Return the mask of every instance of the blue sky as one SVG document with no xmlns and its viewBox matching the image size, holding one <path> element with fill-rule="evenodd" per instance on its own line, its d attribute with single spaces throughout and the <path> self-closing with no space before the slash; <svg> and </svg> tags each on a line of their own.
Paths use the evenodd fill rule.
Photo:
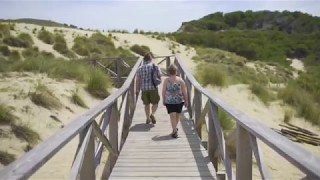
<svg viewBox="0 0 320 180">
<path fill-rule="evenodd" d="M 260 10 L 277 10 L 302 11 L 316 16 L 320 16 L 320 0 L 288 0 L 284 1 L 268 0 L 226 0 L 222 1 L 214 0 L 199 1 L 187 0 L 142 0 L 138 1 L 130 0 L 123 0 L 113 1 L 109 0 L 91 1 L 79 1 L 71 0 L 67 1 L 55 0 L 48 1 L 40 0 L 26 0 L 18 1 L 0 0 L 0 19 L 31 18 L 46 19 L 64 23 L 77 25 L 79 27 L 104 30 L 111 29 L 125 29 L 131 31 L 137 28 L 147 31 L 170 32 L 176 31 L 180 27 L 182 22 L 198 19 L 205 15 L 219 11 L 224 12 L 230 12 L 240 10 L 242 11 L 251 10 L 255 11 Z"/>
</svg>

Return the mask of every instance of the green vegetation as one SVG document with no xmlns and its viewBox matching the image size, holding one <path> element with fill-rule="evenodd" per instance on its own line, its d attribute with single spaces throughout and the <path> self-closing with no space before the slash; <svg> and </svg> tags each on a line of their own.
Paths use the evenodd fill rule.
<svg viewBox="0 0 320 180">
<path fill-rule="evenodd" d="M 0 38 L 4 38 L 5 37 L 10 36 L 10 26 L 7 24 L 0 24 Z"/>
<path fill-rule="evenodd" d="M 32 146 L 33 146 L 38 143 L 39 140 L 41 139 L 38 133 L 37 133 L 33 130 L 27 126 L 25 125 L 18 125 L 12 124 L 11 127 L 13 132 L 17 138 L 24 140 L 30 144 Z"/>
<path fill-rule="evenodd" d="M 16 159 L 15 155 L 9 153 L 4 151 L 0 151 L 0 163 L 4 165 L 7 165 L 14 161 Z"/>
<path fill-rule="evenodd" d="M 0 125 L 3 124 L 9 124 L 14 123 L 17 118 L 15 115 L 13 115 L 12 111 L 13 110 L 3 104 L 0 104 Z"/>
<path fill-rule="evenodd" d="M 110 79 L 106 76 L 104 72 L 94 69 L 92 69 L 90 73 L 90 77 L 87 85 L 87 89 L 89 93 L 98 98 L 102 98 L 100 99 L 106 98 L 109 94 L 108 90 L 107 90 L 110 86 Z"/>
<path fill-rule="evenodd" d="M 26 48 L 31 47 L 33 43 L 33 41 L 30 35 L 26 33 L 22 33 L 20 34 L 16 37 L 10 36 L 5 37 L 3 40 L 4 43 L 10 46 Z"/>
<path fill-rule="evenodd" d="M 275 99 L 274 98 L 274 97 L 265 86 L 258 83 L 254 83 L 250 85 L 249 88 L 253 94 L 255 94 L 264 104 L 268 105 L 268 102 Z"/>
<path fill-rule="evenodd" d="M 48 109 L 60 109 L 62 105 L 58 98 L 54 95 L 52 91 L 48 89 L 48 87 L 42 84 L 38 84 L 36 88 L 35 92 L 30 93 L 30 97 L 32 101 L 33 102 L 38 105 L 41 106 L 42 106 Z"/>
<path fill-rule="evenodd" d="M 235 127 L 234 119 L 233 121 L 230 117 L 230 116 L 220 109 L 218 112 L 218 116 L 221 128 L 226 132 L 227 132 L 234 129 Z"/>
<path fill-rule="evenodd" d="M 77 92 L 73 92 L 72 97 L 71 95 L 71 99 L 72 103 L 73 103 L 82 107 L 87 108 L 88 108 L 84 101 L 83 100 L 79 95 Z"/>
<path fill-rule="evenodd" d="M 214 65 L 209 65 L 201 64 L 203 65 L 199 65 L 196 72 L 196 75 L 195 75 L 198 81 L 200 82 L 205 86 L 210 84 L 214 86 L 218 86 L 223 87 L 226 83 L 226 76 L 224 72 L 218 67 Z"/>
<path fill-rule="evenodd" d="M 285 123 L 289 123 L 291 120 L 293 116 L 293 111 L 286 109 L 284 115 L 284 121 Z"/>
<path fill-rule="evenodd" d="M 108 57 L 130 57 L 134 56 L 129 51 L 122 48 L 116 48 L 112 41 L 110 37 L 104 36 L 103 34 L 99 33 L 94 33 L 90 38 L 82 37 L 76 37 L 74 40 L 74 44 L 72 48 L 73 51 L 82 56 L 93 57 L 91 58 Z"/>
<path fill-rule="evenodd" d="M 111 81 L 107 75 L 102 71 L 98 69 L 95 69 L 83 63 L 79 60 L 73 60 L 67 61 L 59 59 L 49 58 L 45 58 L 40 56 L 38 57 L 30 58 L 26 58 L 26 60 L 18 62 L 12 65 L 12 70 L 19 71 L 28 71 L 40 73 L 47 73 L 49 77 L 60 79 L 74 79 L 83 82 L 87 83 L 87 89 L 90 94 L 96 97 L 104 98 L 108 95 L 107 88 L 111 86 Z"/>
<path fill-rule="evenodd" d="M 146 56 L 145 55 L 150 52 L 150 48 L 147 46 L 141 45 L 141 46 L 136 44 L 132 46 L 131 46 L 130 50 L 142 56 Z"/>
<path fill-rule="evenodd" d="M 54 44 L 54 35 L 50 32 L 46 30 L 43 28 L 38 32 L 38 38 L 44 42 L 44 43 L 49 44 Z"/>
<path fill-rule="evenodd" d="M 54 49 L 60 53 L 66 56 L 66 57 L 73 58 L 75 57 L 75 55 L 72 51 L 71 52 L 68 48 L 65 40 L 63 36 L 58 34 L 55 37 L 53 49 Z"/>
<path fill-rule="evenodd" d="M 21 57 L 19 51 L 14 50 L 10 53 L 9 57 L 9 61 L 11 62 L 15 62 L 21 60 Z"/>
<path fill-rule="evenodd" d="M 0 50 L 1 54 L 5 56 L 9 56 L 10 54 L 10 50 L 7 45 L 0 45 Z"/>
</svg>

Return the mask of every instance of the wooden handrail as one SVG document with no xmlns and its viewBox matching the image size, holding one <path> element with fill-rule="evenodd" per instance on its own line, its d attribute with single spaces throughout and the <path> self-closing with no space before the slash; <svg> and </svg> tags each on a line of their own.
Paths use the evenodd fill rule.
<svg viewBox="0 0 320 180">
<path fill-rule="evenodd" d="M 108 107 L 112 106 L 114 102 L 125 93 L 129 91 L 134 88 L 132 85 L 134 81 L 136 73 L 138 69 L 142 62 L 142 58 L 140 58 L 135 65 L 132 70 L 127 79 L 124 83 L 120 89 L 110 96 L 105 99 L 100 103 L 86 112 L 82 115 L 76 118 L 68 125 L 55 134 L 45 141 L 41 143 L 33 149 L 20 158 L 3 169 L 0 173 L 0 180 L 15 179 L 26 179 L 29 177 L 41 167 L 52 157 L 60 150 L 77 135 L 83 131 L 86 127 L 91 126 L 91 124 L 95 119 L 98 115 L 105 111 Z M 91 127 L 86 129 L 92 132 Z"/>
<path fill-rule="evenodd" d="M 263 179 L 271 177 L 267 174 L 266 166 L 261 162 L 262 158 L 262 154 L 257 153 L 260 151 L 255 138 L 259 139 L 295 166 L 308 176 L 306 177 L 320 179 L 320 159 L 300 146 L 280 135 L 256 120 L 246 115 L 242 112 L 228 104 L 201 86 L 195 79 L 186 67 L 180 57 L 176 55 L 175 60 L 175 64 L 178 66 L 178 70 L 182 78 L 191 83 L 195 92 L 199 92 L 203 95 L 207 97 L 211 108 L 218 107 L 231 116 L 237 123 L 237 137 L 242 136 L 249 140 L 245 142 L 239 139 L 237 144 L 241 144 L 237 149 L 237 177 L 233 177 L 231 172 L 228 175 L 228 169 L 226 170 L 228 179 L 240 179 L 243 177 L 249 177 L 244 173 L 251 171 L 245 166 L 248 165 L 241 157 L 242 153 L 241 147 L 245 148 L 250 148 L 252 149 L 257 160 L 261 175 Z M 204 115 L 199 112 L 194 113 L 199 115 L 203 119 Z M 216 121 L 218 117 L 215 119 L 209 119 L 209 121 Z M 188 88 L 188 93 L 191 94 L 191 88 Z M 218 146 L 224 146 L 220 141 Z M 200 124 L 196 118 L 196 124 Z M 249 145 L 245 145 L 242 143 L 249 143 Z M 225 152 L 221 153 L 225 155 Z M 247 162 L 250 159 L 246 159 Z"/>
</svg>

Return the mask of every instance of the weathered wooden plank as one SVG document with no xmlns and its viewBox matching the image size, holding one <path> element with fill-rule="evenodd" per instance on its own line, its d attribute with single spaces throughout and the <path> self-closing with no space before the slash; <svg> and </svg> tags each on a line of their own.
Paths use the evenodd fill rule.
<svg viewBox="0 0 320 180">
<path fill-rule="evenodd" d="M 236 179 L 239 180 L 251 180 L 252 178 L 252 150 L 250 145 L 250 141 L 248 132 L 238 124 L 237 125 L 237 147 L 236 152 L 237 150 L 236 163 Z"/>
<path fill-rule="evenodd" d="M 155 180 L 153 179 L 160 180 L 212 180 L 212 177 L 193 177 L 181 176 L 179 177 L 130 177 L 131 180 Z M 127 177 L 112 177 L 112 180 L 126 180 L 129 178 Z"/>
<path fill-rule="evenodd" d="M 146 170 L 151 172 L 190 172 L 207 171 L 209 170 L 214 172 L 215 171 L 213 167 L 211 166 L 205 167 L 207 166 L 195 167 L 177 167 L 173 166 L 161 167 L 149 167 L 146 169 L 146 168 L 142 166 L 143 167 L 136 166 L 138 167 L 116 167 L 112 170 L 115 172 L 145 172 Z"/>
<path fill-rule="evenodd" d="M 255 158 L 260 172 L 261 177 L 263 180 L 268 179 L 272 179 L 271 173 L 270 173 L 268 168 L 264 161 L 262 152 L 261 151 L 257 142 L 257 138 L 250 134 L 249 135 L 250 139 L 250 143 L 253 151 L 254 153 Z"/>
<path fill-rule="evenodd" d="M 115 156 L 117 156 L 117 152 L 113 149 L 110 143 L 106 137 L 102 133 L 95 121 L 92 123 L 93 129 L 95 134 L 103 144 L 109 151 L 109 152 Z"/>
<path fill-rule="evenodd" d="M 140 176 L 145 177 L 177 177 L 181 176 L 198 177 L 211 177 L 214 179 L 216 178 L 214 174 L 213 175 L 210 171 L 192 172 L 149 172 L 146 168 L 146 172 L 116 172 L 112 173 L 112 177 L 118 177 L 116 176 L 123 177 L 123 176 L 130 177 Z"/>
</svg>

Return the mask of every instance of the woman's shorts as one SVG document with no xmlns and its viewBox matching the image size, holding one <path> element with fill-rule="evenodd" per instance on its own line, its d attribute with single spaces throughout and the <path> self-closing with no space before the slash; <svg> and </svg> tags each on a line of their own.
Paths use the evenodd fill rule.
<svg viewBox="0 0 320 180">
<path fill-rule="evenodd" d="M 179 104 L 166 104 L 166 106 L 168 114 L 173 113 L 171 112 L 181 113 L 183 105 L 184 105 L 184 102 L 183 102 Z"/>
</svg>

